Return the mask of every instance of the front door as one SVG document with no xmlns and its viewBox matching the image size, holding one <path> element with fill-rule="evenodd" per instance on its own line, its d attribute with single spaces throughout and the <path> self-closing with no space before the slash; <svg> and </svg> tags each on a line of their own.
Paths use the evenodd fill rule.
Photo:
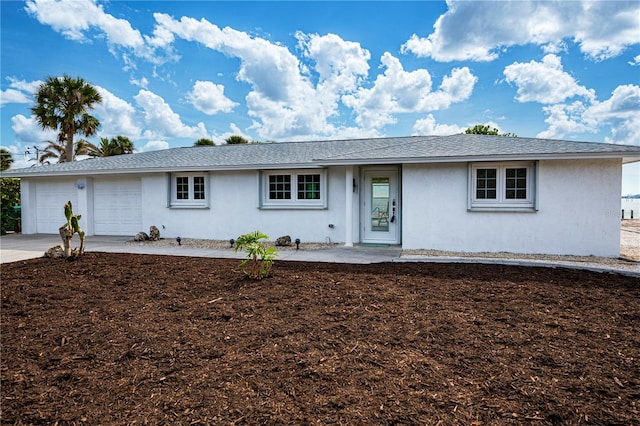
<svg viewBox="0 0 640 426">
<path fill-rule="evenodd" d="M 398 167 L 381 167 L 379 168 L 368 168 L 363 170 L 362 200 L 361 216 L 363 230 L 362 239 L 364 243 L 400 244 L 400 207 L 398 174 Z"/>
</svg>

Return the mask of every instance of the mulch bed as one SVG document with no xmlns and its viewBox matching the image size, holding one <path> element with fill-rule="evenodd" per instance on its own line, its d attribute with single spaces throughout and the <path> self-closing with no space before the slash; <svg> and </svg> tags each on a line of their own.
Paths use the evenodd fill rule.
<svg viewBox="0 0 640 426">
<path fill-rule="evenodd" d="M 2 265 L 1 274 L 1 409 L 1 424 L 455 424 L 474 425 L 499 424 L 633 424 L 640 419 L 640 279 L 627 276 L 561 269 L 465 264 L 391 263 L 368 265 L 328 264 L 277 261 L 269 278 L 257 282 L 243 277 L 236 260 L 230 260 L 89 252 L 75 261 L 42 258 Z"/>
</svg>

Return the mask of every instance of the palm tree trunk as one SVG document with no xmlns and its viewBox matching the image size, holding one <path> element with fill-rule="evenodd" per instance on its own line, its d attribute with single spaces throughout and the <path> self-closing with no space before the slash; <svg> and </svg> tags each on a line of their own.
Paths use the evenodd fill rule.
<svg viewBox="0 0 640 426">
<path fill-rule="evenodd" d="M 74 161 L 74 150 L 73 135 L 72 135 L 66 139 L 66 151 L 65 155 L 66 159 L 66 162 L 70 162 Z"/>
</svg>

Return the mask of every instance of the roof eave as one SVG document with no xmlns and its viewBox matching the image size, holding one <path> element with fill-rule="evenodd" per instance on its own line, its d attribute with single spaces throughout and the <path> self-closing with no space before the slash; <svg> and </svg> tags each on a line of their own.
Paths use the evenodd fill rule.
<svg viewBox="0 0 640 426">
<path fill-rule="evenodd" d="M 265 170 L 292 169 L 292 168 L 303 169 L 313 169 L 322 168 L 322 165 L 314 163 L 292 163 L 288 164 L 258 164 L 227 166 L 208 166 L 166 167 L 124 168 L 104 170 L 48 171 L 44 172 L 32 171 L 24 173 L 4 173 L 2 177 L 22 178 L 49 177 L 60 177 L 106 175 L 123 175 L 165 173 L 191 173 L 195 172 L 228 171 Z"/>
</svg>

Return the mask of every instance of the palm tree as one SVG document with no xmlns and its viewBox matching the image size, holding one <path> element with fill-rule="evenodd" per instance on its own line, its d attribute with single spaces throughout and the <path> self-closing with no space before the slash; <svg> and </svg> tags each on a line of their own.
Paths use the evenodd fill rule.
<svg viewBox="0 0 640 426">
<path fill-rule="evenodd" d="M 193 146 L 214 146 L 215 144 L 213 140 L 205 138 L 202 138 L 194 142 Z"/>
<path fill-rule="evenodd" d="M 108 138 L 100 137 L 100 144 L 96 146 L 92 144 L 88 147 L 88 155 L 92 157 L 106 157 L 111 155 L 111 151 L 112 147 Z"/>
<path fill-rule="evenodd" d="M 54 160 L 53 162 L 68 162 L 66 146 L 49 140 L 48 145 L 47 145 L 38 159 L 39 164 L 50 164 Z M 80 139 L 74 143 L 73 157 L 71 161 L 75 161 L 77 155 L 88 155 L 90 147 L 96 147 L 83 139 Z"/>
<path fill-rule="evenodd" d="M 122 136 L 118 136 L 114 138 L 111 138 L 110 143 L 112 147 L 112 154 L 110 155 L 115 155 L 130 154 L 134 152 L 134 145 L 128 137 Z"/>
<path fill-rule="evenodd" d="M 5 148 L 4 147 L 0 147 L 0 171 L 4 171 L 9 169 L 14 161 L 14 160 L 11 153 Z"/>
<path fill-rule="evenodd" d="M 117 136 L 110 139 L 104 137 L 100 138 L 100 144 L 97 146 L 87 143 L 87 155 L 94 157 L 103 157 L 133 153 L 134 149 L 134 145 L 129 138 L 122 136 Z"/>
<path fill-rule="evenodd" d="M 65 74 L 62 78 L 50 77 L 41 84 L 36 95 L 36 106 L 31 109 L 38 123 L 45 129 L 58 130 L 58 141 L 60 145 L 64 145 L 65 161 L 69 162 L 74 160 L 75 156 L 74 149 L 74 136 L 79 133 L 87 137 L 95 134 L 100 125 L 99 120 L 88 113 L 95 105 L 103 100 L 96 88 L 81 78 L 73 78 Z"/>
</svg>

